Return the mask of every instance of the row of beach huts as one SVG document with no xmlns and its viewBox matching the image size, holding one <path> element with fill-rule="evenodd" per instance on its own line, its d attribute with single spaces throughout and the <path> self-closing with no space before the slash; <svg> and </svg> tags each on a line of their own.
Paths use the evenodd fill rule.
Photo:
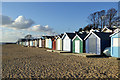
<svg viewBox="0 0 120 80">
<path fill-rule="evenodd" d="M 24 39 L 19 39 L 17 43 L 18 44 L 28 47 L 33 47 L 48 48 L 53 50 L 64 51 L 75 53 L 85 53 L 92 54 L 103 55 L 103 50 L 104 52 L 105 48 L 110 47 L 111 51 L 110 54 L 113 58 L 114 57 L 120 58 L 120 29 L 118 29 L 118 28 L 111 32 L 111 31 L 107 29 L 109 28 L 107 28 L 101 31 L 100 32 L 92 29 L 89 33 L 84 32 L 76 33 L 67 33 L 66 31 L 66 33 L 54 36 L 43 36 L 40 38 L 31 38 L 27 39 L 23 38 Z"/>
</svg>

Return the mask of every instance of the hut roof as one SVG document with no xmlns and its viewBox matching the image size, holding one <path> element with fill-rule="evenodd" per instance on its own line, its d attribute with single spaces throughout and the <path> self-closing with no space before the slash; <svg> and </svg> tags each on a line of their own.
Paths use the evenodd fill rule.
<svg viewBox="0 0 120 80">
<path fill-rule="evenodd" d="M 119 33 L 120 33 L 120 31 L 116 32 L 110 35 L 110 37 L 111 37 Z"/>
<path fill-rule="evenodd" d="M 65 34 L 63 34 L 59 35 L 60 38 L 63 38 L 61 37 Z"/>
<path fill-rule="evenodd" d="M 94 34 L 100 38 L 100 39 L 105 40 L 109 40 L 111 38 L 109 36 L 113 33 L 109 33 L 99 32 L 90 32 L 84 39 L 84 40 L 88 38 L 91 34 Z"/>
<path fill-rule="evenodd" d="M 83 40 L 87 35 L 87 33 L 82 33 L 84 34 L 76 34 Z"/>
<path fill-rule="evenodd" d="M 20 41 L 26 41 L 26 39 L 25 38 L 21 38 Z"/>
<path fill-rule="evenodd" d="M 45 38 L 49 39 L 50 38 L 54 38 L 54 36 L 45 36 Z"/>
<path fill-rule="evenodd" d="M 70 39 L 73 39 L 76 34 L 74 33 L 66 33 Z"/>
<path fill-rule="evenodd" d="M 113 31 L 118 28 L 110 27 L 105 26 L 102 30 L 102 31 L 106 29 L 112 30 Z"/>
<path fill-rule="evenodd" d="M 97 36 L 104 40 L 107 40 L 111 38 L 109 36 L 113 33 L 109 33 L 99 32 L 94 32 Z"/>
</svg>

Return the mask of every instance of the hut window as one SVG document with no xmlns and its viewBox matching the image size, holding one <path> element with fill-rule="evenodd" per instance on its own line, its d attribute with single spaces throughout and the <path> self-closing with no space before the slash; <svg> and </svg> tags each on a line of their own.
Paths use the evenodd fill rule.
<svg viewBox="0 0 120 80">
<path fill-rule="evenodd" d="M 120 47 L 120 38 L 113 38 L 113 47 Z"/>
</svg>

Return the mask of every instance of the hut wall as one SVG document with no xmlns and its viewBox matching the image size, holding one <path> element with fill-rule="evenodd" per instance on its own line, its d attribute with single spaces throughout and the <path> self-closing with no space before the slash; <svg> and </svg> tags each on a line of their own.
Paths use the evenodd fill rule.
<svg viewBox="0 0 120 80">
<path fill-rule="evenodd" d="M 62 50 L 62 39 L 60 38 L 59 37 L 56 41 L 56 50 Z"/>
<path fill-rule="evenodd" d="M 83 53 L 83 41 L 81 41 L 77 36 L 73 41 L 73 53 L 79 53 Z M 80 43 L 76 45 L 76 41 Z M 76 52 L 77 48 L 79 50 Z M 78 45 L 78 46 L 77 47 L 77 45 Z M 78 52 L 78 51 L 79 51 L 80 52 Z"/>
<path fill-rule="evenodd" d="M 52 46 L 53 50 L 56 50 L 56 40 L 53 40 L 52 42 Z"/>
<path fill-rule="evenodd" d="M 70 51 L 71 53 L 71 41 L 72 43 L 71 38 L 70 40 L 68 36 L 64 36 L 66 37 L 63 39 L 63 51 Z"/>
<path fill-rule="evenodd" d="M 86 53 L 94 53 L 99 55 L 100 53 L 100 40 L 93 34 L 91 34 L 87 39 L 85 42 L 86 42 Z"/>
<path fill-rule="evenodd" d="M 28 41 L 26 41 L 26 46 L 28 46 Z"/>
<path fill-rule="evenodd" d="M 30 46 L 33 46 L 33 41 L 30 41 Z"/>
<path fill-rule="evenodd" d="M 45 48 L 45 40 L 42 40 L 42 47 Z"/>
<path fill-rule="evenodd" d="M 45 47 L 48 48 L 49 46 L 49 39 L 45 39 Z"/>
<path fill-rule="evenodd" d="M 30 45 L 30 41 L 28 41 L 28 48 Z"/>
<path fill-rule="evenodd" d="M 56 41 L 56 50 L 58 50 L 58 38 Z"/>
<path fill-rule="evenodd" d="M 50 38 L 48 41 L 49 45 L 48 48 L 52 49 L 52 40 Z"/>
<path fill-rule="evenodd" d="M 37 47 L 37 40 L 35 40 L 35 47 Z"/>
<path fill-rule="evenodd" d="M 111 55 L 112 57 L 116 57 L 120 58 L 120 33 L 117 34 L 111 37 Z"/>
<path fill-rule="evenodd" d="M 35 40 L 33 40 L 33 45 L 35 48 Z"/>
<path fill-rule="evenodd" d="M 101 40 L 101 54 L 102 54 L 105 48 L 110 47 L 111 43 L 111 40 Z"/>
<path fill-rule="evenodd" d="M 42 41 L 43 40 L 39 39 L 39 47 L 42 47 Z"/>
</svg>

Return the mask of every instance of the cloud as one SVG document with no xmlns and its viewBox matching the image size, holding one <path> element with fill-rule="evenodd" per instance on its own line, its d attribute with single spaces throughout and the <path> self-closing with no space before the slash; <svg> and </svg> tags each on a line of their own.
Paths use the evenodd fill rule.
<svg viewBox="0 0 120 80">
<path fill-rule="evenodd" d="M 7 27 L 15 29 L 26 29 L 30 27 L 34 24 L 34 21 L 30 19 L 27 19 L 23 16 L 18 16 L 13 22 L 12 19 L 10 17 L 6 16 L 2 16 L 2 25 L 3 27 Z"/>
<path fill-rule="evenodd" d="M 19 38 L 23 38 L 26 34 L 23 32 L 16 30 L 9 29 L 6 29 L 2 30 L 2 40 L 0 40 L 0 42 L 16 42 Z"/>
<path fill-rule="evenodd" d="M 2 41 L 5 42 L 15 42 L 18 38 L 23 37 L 25 36 L 27 32 L 28 32 L 35 37 L 41 37 L 43 35 L 55 35 L 56 34 L 53 29 L 54 28 L 49 27 L 48 25 L 44 26 L 40 25 L 34 25 L 33 27 L 34 21 L 30 19 L 27 19 L 23 16 L 19 16 L 14 20 L 8 16 L 0 15 L 0 19 L 2 16 L 2 27 L 0 27 L 0 29 L 4 29 L 2 31 Z"/>
<path fill-rule="evenodd" d="M 32 31 L 34 31 L 46 33 L 49 35 L 54 35 L 55 33 L 53 30 L 53 28 L 50 28 L 48 25 L 44 26 L 40 25 L 36 25 L 31 27 L 27 30 Z"/>
</svg>

